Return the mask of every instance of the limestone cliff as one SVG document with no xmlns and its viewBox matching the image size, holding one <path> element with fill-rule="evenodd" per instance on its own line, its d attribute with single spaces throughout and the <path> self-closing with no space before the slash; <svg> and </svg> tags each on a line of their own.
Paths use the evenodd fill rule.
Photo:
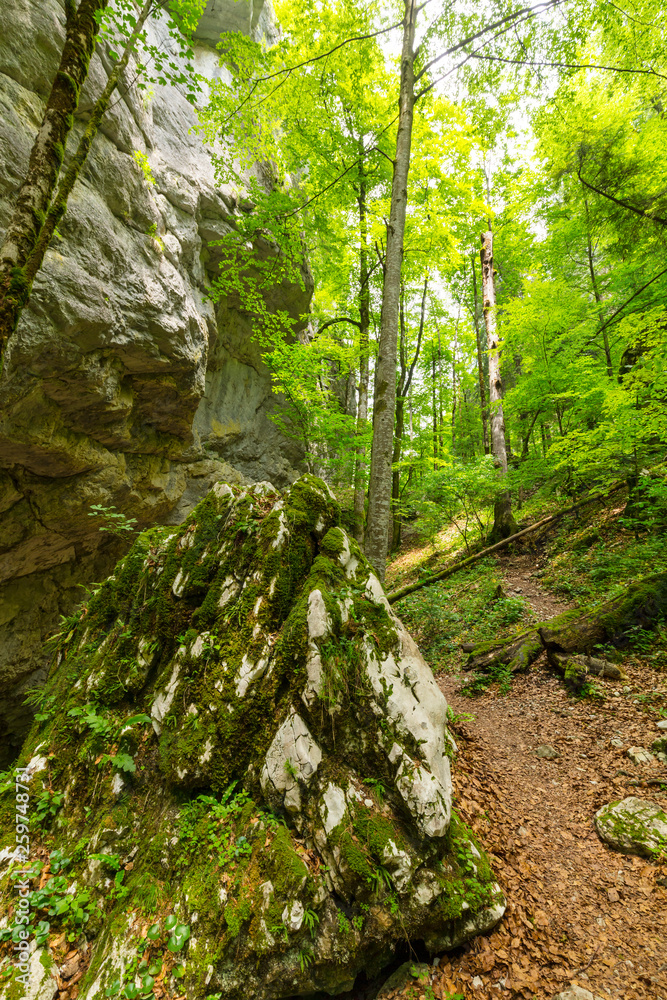
<svg viewBox="0 0 667 1000">
<path fill-rule="evenodd" d="M 141 525 L 180 522 L 214 480 L 270 479 L 280 486 L 294 480 L 302 456 L 296 444 L 280 435 L 268 415 L 281 402 L 271 395 L 270 381 L 258 347 L 250 341 L 251 318 L 227 301 L 216 307 L 206 299 L 207 284 L 216 268 L 215 252 L 206 245 L 228 231 L 240 209 L 235 191 L 217 186 L 209 153 L 193 130 L 196 114 L 177 88 L 155 85 L 142 97 L 129 74 L 95 142 L 83 179 L 75 189 L 9 353 L 0 388 L 0 712 L 0 741 L 7 748 L 24 721 L 23 693 L 44 675 L 43 639 L 82 596 L 79 585 L 105 577 L 122 549 L 87 514 L 93 502 L 133 514 Z M 25 169 L 37 123 L 58 60 L 64 21 L 63 5 L 57 0 L 6 0 L 0 6 L 0 230 L 6 220 Z M 242 30 L 257 36 L 275 31 L 269 3 L 261 0 L 210 0 L 195 41 L 196 70 L 209 77 L 221 72 L 214 46 L 222 30 Z M 109 64 L 103 47 L 94 57 L 71 143 L 84 127 L 87 109 L 104 85 Z M 310 293 L 308 274 L 302 287 L 282 287 L 280 306 L 298 317 L 308 308 Z M 156 185 L 149 184 L 133 156 L 135 149 L 147 155 Z M 171 46 L 163 21 L 152 21 L 150 31 L 161 44 Z"/>
</svg>

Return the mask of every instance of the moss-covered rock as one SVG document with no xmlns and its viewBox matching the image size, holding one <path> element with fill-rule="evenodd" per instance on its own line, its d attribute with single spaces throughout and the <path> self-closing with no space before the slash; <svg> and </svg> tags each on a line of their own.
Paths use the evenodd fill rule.
<svg viewBox="0 0 667 1000">
<path fill-rule="evenodd" d="M 615 802 L 601 808 L 595 815 L 595 826 L 600 837 L 613 848 L 623 853 L 640 855 L 646 857 L 656 857 L 667 850 L 667 815 L 656 803 L 634 797 L 629 797 L 619 802 Z"/>
<path fill-rule="evenodd" d="M 246 489 L 218 483 L 181 527 L 146 531 L 59 638 L 54 668 L 20 762 L 28 771 L 34 814 L 31 836 L 31 936 L 44 919 L 39 943 L 56 948 L 66 940 L 91 943 L 89 967 L 79 982 L 79 998 L 133 995 L 133 985 L 148 994 L 157 975 L 170 996 L 270 999 L 347 989 L 361 969 L 379 969 L 406 934 L 439 952 L 491 927 L 503 913 L 503 900 L 484 854 L 452 810 L 445 701 L 418 649 L 393 613 L 362 552 L 340 527 L 338 506 L 324 482 L 306 475 L 282 496 L 265 482 Z M 17 907 L 8 848 L 0 887 L 7 939 Z M 14 815 L 14 785 L 7 783 L 0 804 L 4 819 Z M 50 997 L 49 972 L 31 997 Z"/>
</svg>

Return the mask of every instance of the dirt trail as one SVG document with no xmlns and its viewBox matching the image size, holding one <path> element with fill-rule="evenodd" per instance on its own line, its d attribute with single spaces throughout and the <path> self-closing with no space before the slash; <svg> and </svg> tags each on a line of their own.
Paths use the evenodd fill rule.
<svg viewBox="0 0 667 1000">
<path fill-rule="evenodd" d="M 665 678 L 647 665 L 628 668 L 627 682 L 599 682 L 605 702 L 574 702 L 540 659 L 527 676 L 517 678 L 506 698 L 490 692 L 474 700 L 461 696 L 459 680 L 451 675 L 439 679 L 454 713 L 473 713 L 474 720 L 454 725 L 460 751 L 455 773 L 456 807 L 486 844 L 508 901 L 507 914 L 495 932 L 453 955 L 444 956 L 432 979 L 436 998 L 455 988 L 467 998 L 525 997 L 547 1000 L 573 983 L 607 1000 L 667 1000 L 667 868 L 611 851 L 598 838 L 591 823 L 596 810 L 604 804 L 631 795 L 650 798 L 667 808 L 667 794 L 636 783 L 666 773 L 658 762 L 637 766 L 625 756 L 629 746 L 649 747 L 658 734 L 655 714 L 642 711 L 641 695 L 665 684 Z M 542 590 L 532 574 L 536 565 L 528 555 L 500 564 L 505 591 L 523 593 L 541 618 L 553 616 L 568 606 Z M 556 759 L 538 759 L 536 750 L 547 743 L 560 754 Z"/>
<path fill-rule="evenodd" d="M 547 619 L 555 616 L 570 608 L 571 604 L 542 589 L 535 574 L 540 567 L 531 553 L 526 553 L 512 557 L 504 556 L 498 559 L 499 573 L 503 581 L 504 588 L 508 596 L 524 596 L 539 619 Z"/>
</svg>

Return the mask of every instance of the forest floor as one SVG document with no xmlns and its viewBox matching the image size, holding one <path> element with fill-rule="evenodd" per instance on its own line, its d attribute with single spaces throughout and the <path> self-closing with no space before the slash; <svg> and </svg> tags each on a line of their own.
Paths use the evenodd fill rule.
<svg viewBox="0 0 667 1000">
<path fill-rule="evenodd" d="M 667 713 L 667 644 L 664 625 L 651 634 L 640 630 L 623 660 L 626 681 L 596 681 L 586 699 L 573 699 L 541 656 L 525 676 L 471 682 L 457 643 L 486 637 L 602 597 L 629 579 L 657 569 L 652 540 L 638 542 L 619 524 L 618 511 L 599 511 L 587 522 L 564 525 L 550 544 L 509 553 L 447 581 L 446 586 L 424 588 L 397 609 L 421 644 L 453 711 L 452 728 L 460 748 L 454 769 L 455 807 L 486 847 L 507 900 L 507 912 L 495 930 L 435 962 L 401 988 L 379 993 L 384 1000 L 532 998 L 548 1000 L 574 984 L 605 1000 L 667 1000 L 667 865 L 613 852 L 596 835 L 592 817 L 602 805 L 633 795 L 653 800 L 667 809 L 667 785 L 647 784 L 667 774 L 658 760 L 638 766 L 627 757 L 629 747 L 649 748 L 659 733 L 655 723 Z M 552 759 L 537 758 L 538 747 L 551 746 L 559 754 Z"/>
</svg>

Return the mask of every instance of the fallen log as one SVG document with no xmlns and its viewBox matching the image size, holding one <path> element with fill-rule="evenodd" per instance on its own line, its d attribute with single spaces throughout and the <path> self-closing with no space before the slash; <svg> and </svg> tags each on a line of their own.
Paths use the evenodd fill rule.
<svg viewBox="0 0 667 1000">
<path fill-rule="evenodd" d="M 587 504 L 598 500 L 602 500 L 627 487 L 625 479 L 613 487 L 605 493 L 591 496 L 554 514 L 544 518 L 532 525 L 472 555 L 447 566 L 441 570 L 418 581 L 404 586 L 386 595 L 388 602 L 393 603 L 414 592 L 419 589 L 446 578 L 463 569 L 490 554 L 554 522 L 560 518 Z"/>
<path fill-rule="evenodd" d="M 491 642 L 472 648 L 464 649 L 471 654 L 466 664 L 466 670 L 480 670 L 484 672 L 490 672 L 495 666 L 506 665 L 512 673 L 524 673 L 544 649 L 537 626 L 514 637 L 510 640 L 505 642 Z"/>
<path fill-rule="evenodd" d="M 465 669 L 488 671 L 497 665 L 507 665 L 512 673 L 524 672 L 544 649 L 553 666 L 565 673 L 569 661 L 572 675 L 585 666 L 586 672 L 611 677 L 617 668 L 591 656 L 596 647 L 610 644 L 620 649 L 630 643 L 634 629 L 650 629 L 667 611 L 667 571 L 642 579 L 632 584 L 621 593 L 603 604 L 565 612 L 547 621 L 538 623 L 522 633 L 503 642 L 480 645 L 471 651 Z M 582 658 L 576 654 L 583 654 L 584 663 L 576 662 Z M 599 669 L 600 662 L 606 665 Z"/>
</svg>

